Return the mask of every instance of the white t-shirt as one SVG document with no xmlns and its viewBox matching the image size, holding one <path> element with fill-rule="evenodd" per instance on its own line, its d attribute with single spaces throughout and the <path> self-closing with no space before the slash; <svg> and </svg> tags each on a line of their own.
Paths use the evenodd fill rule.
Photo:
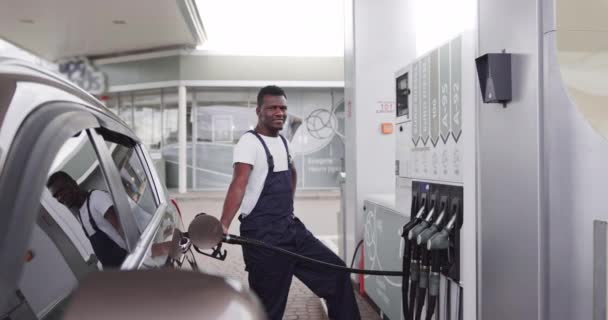
<svg viewBox="0 0 608 320">
<path fill-rule="evenodd" d="M 89 196 L 91 214 L 98 228 L 106 234 L 117 244 L 122 248 L 126 250 L 126 245 L 124 240 L 110 223 L 104 216 L 105 212 L 114 204 L 109 193 L 99 190 L 94 190 Z M 87 200 L 79 210 L 81 221 L 84 227 L 87 232 L 88 236 L 92 236 L 95 232 L 90 222 L 87 206 Z"/>
<path fill-rule="evenodd" d="M 254 208 L 262 192 L 268 171 L 268 166 L 266 154 L 263 145 L 255 135 L 251 133 L 246 133 L 240 139 L 234 149 L 233 164 L 240 163 L 252 164 L 253 168 L 250 175 L 243 200 L 241 205 L 240 212 L 244 216 L 248 215 Z M 271 137 L 260 135 L 266 144 L 273 158 L 274 164 L 274 172 L 279 172 L 288 170 L 288 159 L 285 147 L 280 137 Z M 292 153 L 289 141 L 287 141 L 290 155 Z"/>
</svg>

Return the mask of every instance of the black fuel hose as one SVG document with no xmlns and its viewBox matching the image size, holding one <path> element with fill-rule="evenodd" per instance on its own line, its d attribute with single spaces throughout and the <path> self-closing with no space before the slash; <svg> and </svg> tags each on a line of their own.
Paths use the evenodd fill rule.
<svg viewBox="0 0 608 320">
<path fill-rule="evenodd" d="M 404 240 L 402 264 L 402 268 L 404 274 L 402 278 L 402 308 L 403 314 L 406 320 L 409 319 L 410 310 L 409 307 L 408 298 L 410 295 L 408 284 L 409 284 L 411 271 L 410 270 L 411 266 L 412 252 L 410 245 L 410 243 L 407 238 L 407 235 L 412 228 L 422 220 L 420 218 L 416 217 L 403 227 L 402 236 Z"/>
<path fill-rule="evenodd" d="M 350 266 L 352 268 L 354 264 L 355 260 L 356 257 L 359 249 L 362 244 L 363 244 L 364 240 L 360 240 L 357 246 L 356 247 L 355 251 L 352 258 Z"/>
<path fill-rule="evenodd" d="M 404 246 L 402 262 L 402 268 L 404 274 L 402 278 L 402 301 L 403 315 L 406 320 L 410 319 L 410 311 L 408 300 L 409 295 L 410 297 L 410 291 L 408 287 L 408 283 L 410 282 L 411 267 L 412 253 L 411 243 L 408 239 L 408 234 L 416 225 L 422 221 L 422 216 L 425 210 L 419 210 L 419 211 L 415 218 L 411 220 L 403 227 L 402 232 L 402 236 L 404 240 Z M 424 204 L 426 199 L 424 197 L 421 208 L 424 209 Z M 414 291 L 411 291 L 413 296 L 415 297 Z M 412 207 L 412 212 L 414 209 Z"/>
<path fill-rule="evenodd" d="M 392 271 L 370 270 L 350 268 L 314 259 L 284 249 L 270 245 L 258 240 L 246 238 L 230 234 L 228 234 L 223 237 L 222 241 L 229 244 L 246 245 L 261 247 L 291 256 L 300 260 L 307 261 L 313 263 L 319 264 L 332 269 L 357 274 L 373 275 L 396 276 L 403 276 L 403 271 Z"/>
<path fill-rule="evenodd" d="M 405 319 L 409 320 L 413 320 L 414 318 L 415 304 L 416 300 L 420 269 L 418 246 L 408 243 L 411 248 L 411 252 L 410 275 L 410 280 L 408 309 L 408 313 Z"/>
<path fill-rule="evenodd" d="M 418 290 L 416 299 L 416 303 L 415 320 L 422 320 L 422 311 L 426 301 L 426 294 L 428 286 L 430 266 L 428 252 L 424 248 L 420 248 L 421 252 L 420 272 L 418 285 Z"/>
<path fill-rule="evenodd" d="M 429 278 L 429 284 L 428 289 L 429 295 L 428 300 L 428 304 L 426 312 L 426 320 L 431 320 L 435 311 L 436 307 L 439 303 L 440 278 L 441 260 L 442 251 L 438 250 L 432 250 L 431 253 L 431 270 Z M 437 308 L 437 317 L 439 320 L 439 308 Z"/>
<path fill-rule="evenodd" d="M 426 320 L 432 320 L 434 311 L 436 309 L 437 301 L 437 297 L 431 296 L 429 299 L 428 303 L 427 308 Z"/>
</svg>

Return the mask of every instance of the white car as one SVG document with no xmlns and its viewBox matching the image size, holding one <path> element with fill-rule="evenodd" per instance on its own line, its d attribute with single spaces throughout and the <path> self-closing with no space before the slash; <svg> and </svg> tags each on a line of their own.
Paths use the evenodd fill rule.
<svg viewBox="0 0 608 320">
<path fill-rule="evenodd" d="M 151 157 L 130 128 L 95 98 L 59 76 L 19 61 L 0 58 L 0 319 L 63 319 L 63 314 L 81 280 L 104 269 L 89 239 L 91 232 L 104 229 L 100 226 L 92 230 L 78 210 L 70 209 L 56 200 L 47 187 L 47 179 L 55 172 L 62 171 L 68 174 L 83 192 L 98 191 L 104 196 L 119 219 L 116 242 L 127 252 L 118 274 L 127 274 L 134 269 L 157 269 L 175 264 L 170 254 L 173 235 L 181 235 L 183 227 L 180 215 L 157 174 Z M 129 278 L 119 276 L 119 283 L 106 282 L 117 295 L 96 297 L 121 304 L 120 292 L 124 289 L 137 290 L 137 281 L 130 285 Z M 166 292 L 155 292 L 148 286 L 144 289 L 149 303 L 154 304 L 149 295 L 158 295 L 163 302 L 172 299 Z M 119 307 L 106 309 L 108 314 L 95 314 L 99 318 L 117 318 L 112 312 L 121 312 Z M 147 284 L 158 275 L 144 272 Z M 137 308 L 137 298 L 130 297 L 133 308 Z M 159 273 L 163 278 L 167 272 Z"/>
</svg>

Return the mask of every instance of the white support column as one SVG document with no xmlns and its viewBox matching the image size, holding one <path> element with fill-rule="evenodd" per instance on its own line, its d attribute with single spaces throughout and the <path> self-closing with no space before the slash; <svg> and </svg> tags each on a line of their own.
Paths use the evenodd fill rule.
<svg viewBox="0 0 608 320">
<path fill-rule="evenodd" d="M 187 104 L 186 87 L 182 85 L 178 87 L 178 140 L 179 144 L 178 155 L 178 189 L 179 193 L 185 193 L 187 190 Z"/>
<path fill-rule="evenodd" d="M 196 104 L 196 95 L 193 91 L 192 96 L 193 96 L 191 110 L 191 114 L 192 130 L 191 135 L 192 141 L 191 145 L 192 151 L 191 155 L 192 161 L 191 160 L 192 166 L 192 172 L 191 177 L 192 185 L 192 189 L 197 189 L 197 153 L 198 131 L 198 121 L 197 110 L 198 108 Z"/>
</svg>

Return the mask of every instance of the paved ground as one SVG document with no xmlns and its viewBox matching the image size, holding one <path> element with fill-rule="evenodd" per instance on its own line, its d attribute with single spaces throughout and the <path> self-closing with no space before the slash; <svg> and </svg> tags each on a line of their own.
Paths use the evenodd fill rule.
<svg viewBox="0 0 608 320">
<path fill-rule="evenodd" d="M 296 213 L 307 225 L 314 234 L 327 239 L 335 238 L 337 231 L 337 213 L 339 209 L 339 194 L 332 192 L 303 192 L 296 195 L 295 207 Z M 312 320 L 323 319 L 328 319 L 323 309 L 320 299 L 295 277 L 291 287 L 284 319 L 308 319 Z M 197 213 L 202 212 L 219 217 L 223 203 L 224 193 L 216 192 L 199 192 L 182 195 L 172 195 L 177 199 L 184 216 L 184 222 L 186 226 Z M 244 270 L 244 264 L 240 247 L 225 245 L 228 255 L 226 261 L 219 261 L 197 254 L 197 261 L 201 269 L 209 273 L 226 276 L 236 279 L 247 285 L 247 274 Z M 369 304 L 356 293 L 359 307 L 363 320 L 381 319 Z M 230 233 L 238 234 L 238 220 L 230 226 Z"/>
</svg>

